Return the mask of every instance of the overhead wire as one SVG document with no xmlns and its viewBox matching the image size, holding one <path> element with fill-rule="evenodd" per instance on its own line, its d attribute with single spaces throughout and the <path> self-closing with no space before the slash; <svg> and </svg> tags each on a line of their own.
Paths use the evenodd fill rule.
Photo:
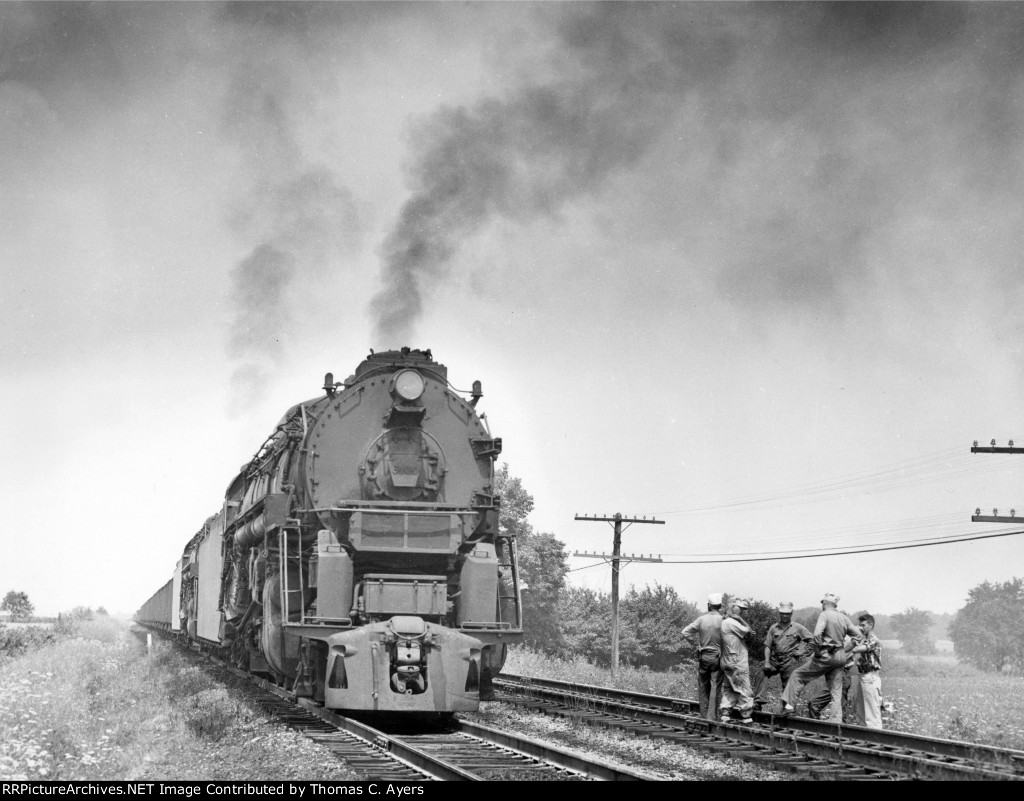
<svg viewBox="0 0 1024 801">
<path fill-rule="evenodd" d="M 976 534 L 960 534 L 942 538 L 931 537 L 918 540 L 909 540 L 896 544 L 884 544 L 880 546 L 867 546 L 842 549 L 823 549 L 819 551 L 763 552 L 759 554 L 735 554 L 725 558 L 674 559 L 662 560 L 658 564 L 722 564 L 818 558 L 833 556 L 862 554 L 952 544 L 1024 534 L 1024 527 Z M 614 559 L 609 557 L 594 565 L 588 565 L 578 568 L 573 568 L 566 572 L 575 572 L 603 565 Z M 618 561 L 630 561 L 629 556 L 620 556 Z"/>
<path fill-rule="evenodd" d="M 971 475 L 980 475 L 1012 469 L 1014 464 L 994 462 L 983 464 L 974 460 L 971 454 L 964 454 L 962 448 L 939 451 L 913 460 L 906 460 L 881 469 L 864 471 L 822 482 L 812 482 L 776 491 L 743 495 L 713 503 L 652 512 L 647 513 L 657 516 L 686 515 L 731 511 L 785 502 L 789 506 L 833 500 L 842 493 L 859 495 L 868 494 L 874 491 L 887 491 Z"/>
<path fill-rule="evenodd" d="M 736 548 L 728 553 L 707 553 L 687 554 L 687 559 L 661 561 L 670 564 L 708 564 L 812 558 L 907 549 L 1010 536 L 1024 532 L 1016 529 L 974 533 L 958 531 L 943 533 L 964 520 L 960 513 L 946 513 L 900 521 L 862 524 L 772 537 L 772 544 L 802 546 L 791 550 L 742 550 L 763 545 L 763 537 L 748 547 L 743 540 L 730 540 Z M 892 490 L 972 475 L 1002 471 L 1015 466 L 1006 462 L 980 463 L 962 448 L 950 448 L 881 468 L 863 471 L 821 482 L 810 482 L 774 492 L 749 494 L 710 505 L 685 507 L 680 509 L 649 513 L 654 516 L 705 514 L 746 508 L 750 510 L 770 504 L 789 506 L 832 500 L 845 499 L 854 491 L 859 495 Z M 914 539 L 885 540 L 887 534 L 923 533 L 935 529 L 933 534 Z M 881 539 L 875 542 L 825 544 L 831 541 L 846 540 L 851 535 Z"/>
<path fill-rule="evenodd" d="M 750 556 L 741 556 L 737 558 L 688 560 L 663 560 L 663 563 L 674 564 L 718 564 L 742 562 L 773 561 L 791 559 L 819 558 L 833 556 L 872 553 L 958 543 L 1024 534 L 1024 528 L 1007 531 L 961 535 L 939 540 L 934 538 L 922 541 L 876 547 L 851 548 L 843 550 L 833 550 L 826 553 L 805 553 Z"/>
</svg>

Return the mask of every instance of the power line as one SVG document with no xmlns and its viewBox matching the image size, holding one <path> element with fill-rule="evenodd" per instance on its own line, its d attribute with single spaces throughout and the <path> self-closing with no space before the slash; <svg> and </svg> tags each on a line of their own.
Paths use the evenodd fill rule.
<svg viewBox="0 0 1024 801">
<path fill-rule="evenodd" d="M 1024 534 L 1024 529 L 993 532 L 985 534 L 964 534 L 954 535 L 944 539 L 928 538 L 927 540 L 909 541 L 905 544 L 885 545 L 877 547 L 871 546 L 824 552 L 764 552 L 769 555 L 754 554 L 750 555 L 738 555 L 725 559 L 697 559 L 681 560 L 663 559 L 662 564 L 720 564 L 819 558 L 833 556 L 862 554 L 959 543 Z M 571 569 L 566 572 L 575 572 L 593 567 L 593 564 L 584 567 Z"/>
<path fill-rule="evenodd" d="M 803 484 L 778 491 L 739 496 L 716 503 L 655 512 L 661 516 L 726 512 L 786 501 L 788 506 L 834 500 L 842 493 L 858 491 L 858 495 L 869 494 L 874 491 L 888 491 L 965 476 L 1007 470 L 1006 464 L 995 464 L 978 469 L 977 461 L 959 449 L 948 449 L 915 459 L 896 463 L 888 467 L 855 473 L 827 481 Z"/>
<path fill-rule="evenodd" d="M 832 556 L 871 553 L 925 547 L 1024 534 L 1024 529 L 1011 531 L 985 534 L 960 535 L 941 540 L 923 541 L 909 544 L 895 545 L 887 545 L 879 547 L 857 548 L 830 551 L 826 553 L 808 553 L 788 555 L 754 556 L 728 559 L 704 560 L 664 560 L 664 564 L 715 564 L 739 562 L 773 561 L 778 560 L 816 558 Z"/>
<path fill-rule="evenodd" d="M 774 545 L 801 545 L 804 550 L 808 549 L 817 544 L 837 540 L 845 540 L 839 544 L 830 547 L 845 547 L 849 542 L 851 536 L 858 537 L 882 536 L 888 534 L 905 534 L 912 531 L 941 530 L 963 522 L 963 513 L 946 513 L 940 515 L 891 521 L 883 523 L 864 523 L 808 532 L 788 532 L 769 536 L 756 535 L 752 538 L 732 538 L 731 543 L 738 549 L 760 546 L 768 538 Z M 662 548 L 661 553 L 667 552 Z"/>
<path fill-rule="evenodd" d="M 857 546 L 849 545 L 836 545 L 813 548 L 806 547 L 802 548 L 787 550 L 724 552 L 705 552 L 689 555 L 704 557 L 734 557 L 738 556 L 751 557 L 764 555 L 769 556 L 790 554 L 799 555 L 813 555 L 818 553 L 827 555 L 833 553 L 838 549 L 846 549 L 856 547 L 864 549 L 883 548 L 900 545 L 921 543 L 940 544 L 946 541 L 955 541 L 967 535 L 961 533 L 945 535 L 937 534 L 918 538 L 857 544 Z M 682 554 L 674 554 L 670 552 L 669 556 Z"/>
</svg>

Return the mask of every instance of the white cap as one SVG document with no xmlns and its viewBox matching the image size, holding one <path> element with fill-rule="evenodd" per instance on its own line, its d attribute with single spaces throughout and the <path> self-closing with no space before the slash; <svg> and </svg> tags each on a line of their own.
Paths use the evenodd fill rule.
<svg viewBox="0 0 1024 801">
<path fill-rule="evenodd" d="M 723 593 L 711 593 L 708 597 L 708 604 L 712 606 L 717 606 L 723 603 Z"/>
</svg>

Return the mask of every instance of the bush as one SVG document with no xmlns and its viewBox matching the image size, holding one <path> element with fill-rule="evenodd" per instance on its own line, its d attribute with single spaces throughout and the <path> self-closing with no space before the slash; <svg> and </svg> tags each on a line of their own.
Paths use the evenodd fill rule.
<svg viewBox="0 0 1024 801">
<path fill-rule="evenodd" d="M 211 741 L 217 741 L 224 737 L 240 714 L 239 706 L 223 688 L 205 689 L 182 702 L 182 713 L 184 722 L 188 730 L 198 737 Z"/>
<path fill-rule="evenodd" d="M 168 674 L 164 681 L 167 696 L 171 701 L 175 701 L 188 698 L 199 694 L 210 689 L 212 685 L 211 681 L 198 666 L 184 666 L 173 672 Z"/>
<path fill-rule="evenodd" d="M 47 627 L 31 626 L 6 626 L 0 622 L 0 662 L 17 657 L 27 652 L 55 642 L 57 638 L 53 630 Z"/>
<path fill-rule="evenodd" d="M 124 630 L 122 624 L 110 617 L 98 617 L 94 619 L 81 622 L 78 628 L 78 636 L 88 640 L 95 640 L 102 643 L 115 644 L 120 640 Z"/>
<path fill-rule="evenodd" d="M 56 633 L 59 637 L 78 637 L 84 623 L 93 620 L 93 615 L 92 610 L 86 607 L 77 607 L 69 612 L 59 614 L 53 628 Z"/>
</svg>

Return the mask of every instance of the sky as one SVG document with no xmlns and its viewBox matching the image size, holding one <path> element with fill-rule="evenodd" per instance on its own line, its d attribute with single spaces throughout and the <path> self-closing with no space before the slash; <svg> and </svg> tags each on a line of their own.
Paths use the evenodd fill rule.
<svg viewBox="0 0 1024 801">
<path fill-rule="evenodd" d="M 1024 575 L 1024 536 L 978 537 L 1017 528 L 970 521 L 976 508 L 1024 511 L 1024 455 L 971 454 L 973 441 L 1024 444 L 1020 420 L 1024 390 L 1024 5 L 979 3 L 94 3 L 0 3 L 0 400 L 10 458 L 1 466 L 0 592 L 23 590 L 44 616 L 82 605 L 131 614 L 168 579 L 185 543 L 220 506 L 227 485 L 292 404 L 319 395 L 325 371 L 346 377 L 371 349 L 430 348 L 459 390 L 483 382 L 482 410 L 511 470 L 535 499 L 530 524 L 566 543 L 572 584 L 610 592 L 611 565 L 576 552 L 612 552 L 611 525 L 575 520 L 576 514 L 650 516 L 664 523 L 626 527 L 621 550 L 663 560 L 622 565 L 622 588 L 667 585 L 698 605 L 713 591 L 808 607 L 834 592 L 842 608 L 890 614 L 911 607 L 955 613 L 975 585 Z M 809 558 L 770 558 L 897 546 L 915 547 Z M 973 540 L 918 548 L 935 537 Z"/>
</svg>

